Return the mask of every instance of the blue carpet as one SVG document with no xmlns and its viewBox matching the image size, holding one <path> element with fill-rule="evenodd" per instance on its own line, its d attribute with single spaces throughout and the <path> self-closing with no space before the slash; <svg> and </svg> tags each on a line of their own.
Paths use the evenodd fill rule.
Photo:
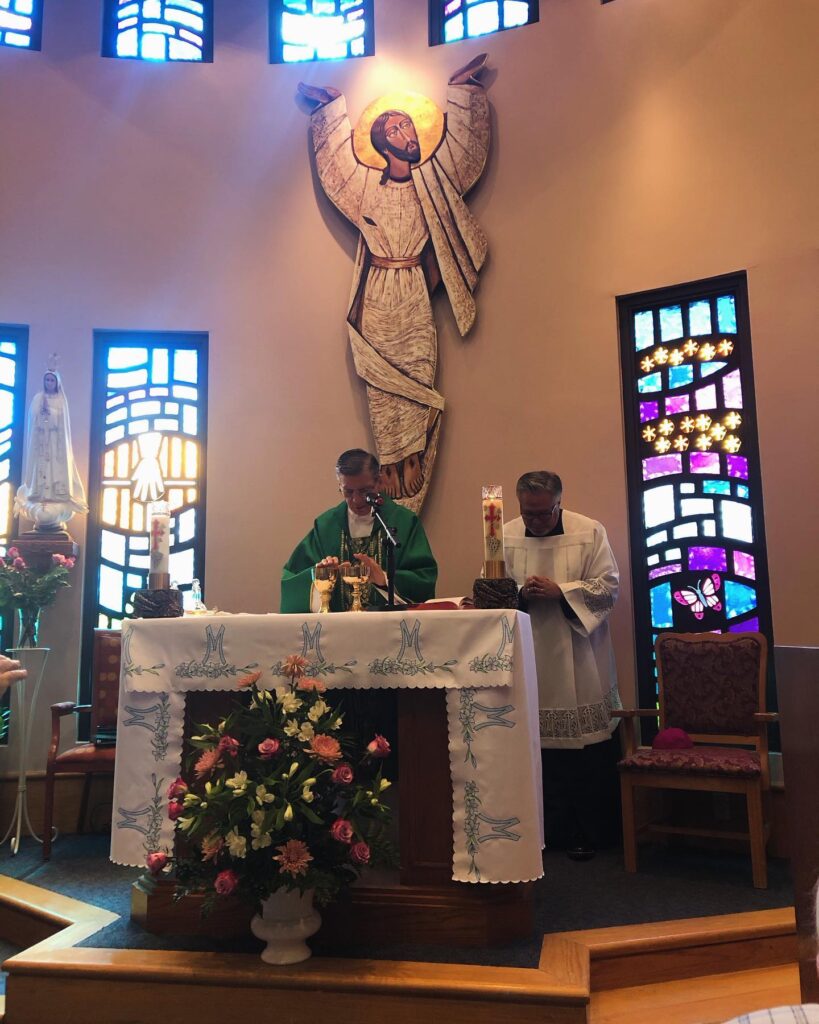
<svg viewBox="0 0 819 1024">
<path fill-rule="evenodd" d="M 328 955 L 506 966 L 535 967 L 538 963 L 542 933 L 566 931 L 777 908 L 793 904 L 793 891 L 786 862 L 769 860 L 769 889 L 756 891 L 751 885 L 750 860 L 745 856 L 660 847 L 640 849 L 640 871 L 635 876 L 624 873 L 620 850 L 602 851 L 590 862 L 573 862 L 557 851 L 544 854 L 545 878 L 537 884 L 536 931 L 533 939 L 490 950 L 400 944 L 338 948 L 313 941 L 314 951 Z M 250 935 L 244 940 L 219 941 L 191 936 L 155 936 L 130 922 L 130 884 L 141 872 L 111 864 L 108 858 L 109 836 L 66 836 L 55 845 L 50 863 L 42 864 L 39 845 L 30 840 L 13 859 L 6 849 L 0 855 L 0 872 L 104 908 L 120 915 L 120 919 L 81 944 L 96 948 L 171 949 L 192 951 L 259 952 L 262 944 Z"/>
</svg>

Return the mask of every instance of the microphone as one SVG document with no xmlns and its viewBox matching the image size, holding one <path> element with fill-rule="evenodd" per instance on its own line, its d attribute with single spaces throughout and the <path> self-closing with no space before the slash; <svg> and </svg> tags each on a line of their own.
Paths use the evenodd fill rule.
<svg viewBox="0 0 819 1024">
<path fill-rule="evenodd" d="M 385 499 L 379 494 L 370 494 L 365 497 L 366 502 L 371 508 L 376 509 L 382 507 Z"/>
</svg>

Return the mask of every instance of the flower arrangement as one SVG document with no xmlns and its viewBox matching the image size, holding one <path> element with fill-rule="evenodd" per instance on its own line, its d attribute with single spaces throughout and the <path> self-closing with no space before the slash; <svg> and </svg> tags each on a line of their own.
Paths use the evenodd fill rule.
<svg viewBox="0 0 819 1024">
<path fill-rule="evenodd" d="M 382 797 L 391 784 L 382 774 L 381 762 L 391 752 L 387 739 L 378 735 L 365 747 L 359 739 L 342 733 L 343 714 L 324 700 L 325 687 L 319 679 L 305 675 L 307 660 L 294 654 L 283 665 L 290 682 L 279 691 L 260 688 L 258 671 L 239 680 L 238 685 L 248 696 L 215 726 L 202 726 L 191 742 L 195 749 L 188 783 L 179 778 L 169 787 L 169 815 L 175 823 L 179 853 L 176 866 L 177 895 L 205 891 L 209 907 L 215 898 L 235 893 L 257 904 L 279 889 L 313 890 L 317 904 L 328 903 L 369 864 L 389 862 L 394 857 L 387 833 L 391 812 Z M 158 875 L 170 861 L 167 853 L 149 854 L 148 869 Z"/>
<path fill-rule="evenodd" d="M 41 610 L 53 603 L 60 588 L 70 586 L 69 571 L 75 564 L 75 558 L 56 553 L 51 556 L 51 564 L 47 570 L 41 571 L 28 566 L 17 547 L 10 547 L 5 556 L 0 558 L 0 610 L 17 609 L 20 617 L 20 632 L 18 643 L 20 647 L 37 645 L 37 620 Z"/>
</svg>

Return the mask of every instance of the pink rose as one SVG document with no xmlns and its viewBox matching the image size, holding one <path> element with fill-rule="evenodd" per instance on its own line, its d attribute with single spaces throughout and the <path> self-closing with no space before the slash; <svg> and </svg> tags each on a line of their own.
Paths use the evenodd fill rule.
<svg viewBox="0 0 819 1024">
<path fill-rule="evenodd" d="M 214 887 L 217 894 L 221 896 L 228 896 L 235 892 L 239 883 L 239 879 L 236 873 L 232 869 L 227 869 L 220 872 L 216 877 L 214 883 Z"/>
<path fill-rule="evenodd" d="M 233 737 L 228 735 L 221 738 L 217 748 L 221 753 L 225 753 L 232 757 L 236 757 L 240 748 L 239 742 Z"/>
<path fill-rule="evenodd" d="M 337 766 L 333 771 L 331 775 L 331 780 L 335 783 L 345 785 L 352 783 L 354 776 L 353 770 L 350 765 L 345 763 Z"/>
<path fill-rule="evenodd" d="M 370 849 L 367 843 L 362 841 L 354 844 L 351 848 L 350 853 L 350 858 L 354 863 L 364 865 L 368 864 L 370 860 Z"/>
<path fill-rule="evenodd" d="M 187 784 L 181 777 L 177 777 L 175 781 L 169 786 L 167 793 L 167 798 L 172 801 L 176 800 L 177 798 L 184 797 L 187 793 L 189 788 Z"/>
<path fill-rule="evenodd" d="M 168 816 L 171 821 L 175 821 L 183 814 L 184 808 L 183 803 L 179 801 L 173 800 L 169 802 L 168 809 Z"/>
<path fill-rule="evenodd" d="M 22 557 L 18 556 L 13 559 L 13 567 L 19 570 L 22 570 L 26 568 L 26 563 Z"/>
<path fill-rule="evenodd" d="M 275 738 L 267 738 L 259 744 L 257 748 L 261 758 L 266 760 L 270 759 L 276 755 L 280 748 L 280 741 Z"/>
<path fill-rule="evenodd" d="M 367 752 L 371 757 L 378 758 L 386 758 L 391 752 L 391 748 L 389 743 L 384 736 L 377 733 L 373 740 L 367 745 Z"/>
<path fill-rule="evenodd" d="M 55 565 L 59 566 L 63 566 L 66 561 L 66 557 L 63 555 L 55 552 L 52 556 L 52 561 Z"/>
<path fill-rule="evenodd" d="M 339 842 L 350 844 L 352 841 L 354 833 L 352 825 L 348 820 L 339 818 L 332 825 L 330 829 L 332 838 Z"/>
<path fill-rule="evenodd" d="M 72 569 L 75 565 L 76 559 L 73 557 L 66 557 L 63 564 L 64 568 L 68 569 Z"/>
<path fill-rule="evenodd" d="M 163 852 L 152 852 L 146 856 L 146 864 L 151 874 L 158 875 L 165 867 L 169 863 L 169 858 L 167 854 Z"/>
<path fill-rule="evenodd" d="M 16 547 L 12 547 L 8 549 L 7 558 L 14 559 L 20 556 L 20 550 Z"/>
</svg>

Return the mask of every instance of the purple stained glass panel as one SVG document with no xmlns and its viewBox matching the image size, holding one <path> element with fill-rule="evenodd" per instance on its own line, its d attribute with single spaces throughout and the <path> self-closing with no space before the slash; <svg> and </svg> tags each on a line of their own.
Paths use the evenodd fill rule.
<svg viewBox="0 0 819 1024">
<path fill-rule="evenodd" d="M 679 573 L 682 568 L 681 563 L 673 563 L 665 566 L 661 566 L 653 569 L 649 572 L 648 576 L 650 580 L 664 576 Z"/>
<path fill-rule="evenodd" d="M 679 454 L 658 456 L 643 459 L 642 465 L 643 479 L 648 480 L 669 475 L 678 474 L 682 472 L 682 456 Z"/>
<path fill-rule="evenodd" d="M 689 395 L 680 395 L 678 396 L 670 396 L 665 399 L 665 409 L 666 415 L 672 415 L 684 412 L 688 412 L 690 408 L 690 399 Z"/>
<path fill-rule="evenodd" d="M 647 422 L 651 420 L 659 418 L 659 402 L 655 401 L 651 402 L 640 402 L 640 418 L 641 422 Z"/>
<path fill-rule="evenodd" d="M 734 568 L 735 574 L 752 580 L 756 580 L 755 567 L 755 559 L 753 555 L 739 551 L 734 551 L 733 556 Z"/>
<path fill-rule="evenodd" d="M 690 454 L 690 470 L 692 473 L 709 474 L 720 474 L 720 457 L 718 453 L 700 452 L 695 452 Z"/>
<path fill-rule="evenodd" d="M 734 370 L 725 375 L 722 382 L 725 407 L 731 409 L 739 409 L 743 408 L 742 388 L 739 370 Z"/>
<path fill-rule="evenodd" d="M 714 384 L 701 388 L 696 391 L 696 406 L 698 410 L 706 410 L 713 409 L 717 406 L 716 387 Z"/>
<path fill-rule="evenodd" d="M 722 572 L 727 572 L 727 561 L 725 548 L 692 546 L 688 551 L 688 564 L 690 570 L 710 570 Z"/>
<path fill-rule="evenodd" d="M 757 617 L 754 617 L 743 622 L 730 624 L 728 628 L 731 632 L 759 632 L 759 621 Z"/>
<path fill-rule="evenodd" d="M 748 480 L 748 461 L 746 457 L 737 455 L 726 455 L 727 470 L 729 477 Z"/>
</svg>

